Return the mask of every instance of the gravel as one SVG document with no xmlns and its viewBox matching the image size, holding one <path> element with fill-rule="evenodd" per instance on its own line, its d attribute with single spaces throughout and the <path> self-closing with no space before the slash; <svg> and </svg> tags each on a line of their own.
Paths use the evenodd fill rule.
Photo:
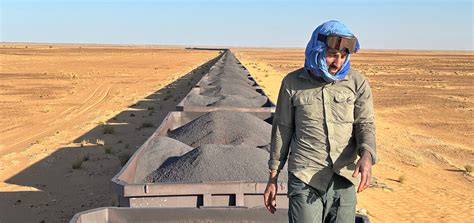
<svg viewBox="0 0 474 223">
<path fill-rule="evenodd" d="M 258 96 L 249 99 L 239 95 L 231 95 L 227 96 L 224 96 L 214 103 L 209 106 L 216 106 L 237 107 L 261 107 L 267 103 L 268 99 L 267 97 L 263 96 Z"/>
<path fill-rule="evenodd" d="M 194 149 L 175 160 L 175 162 L 160 166 L 157 170 L 148 175 L 146 179 L 147 182 L 174 183 L 191 183 L 202 182 L 225 181 L 263 182 L 268 180 L 268 167 L 267 162 L 269 154 L 266 151 L 252 147 L 246 146 L 216 145 L 204 145 Z M 279 178 L 283 182 L 287 180 L 286 171 L 282 171 Z"/>
<path fill-rule="evenodd" d="M 261 96 L 261 94 L 255 90 L 256 89 L 248 85 L 247 86 L 243 85 L 239 85 L 230 83 L 223 83 L 217 86 L 210 86 L 202 87 L 201 89 L 201 93 L 199 94 L 206 96 L 220 96 L 237 95 L 242 96 L 248 98 L 252 98 L 257 96 Z"/>
<path fill-rule="evenodd" d="M 210 96 L 206 96 L 195 94 L 190 94 L 192 95 L 188 95 L 184 101 L 183 105 L 188 106 L 207 106 L 212 105 L 221 100 L 222 100 L 222 96 L 218 96 L 214 97 Z"/>
<path fill-rule="evenodd" d="M 178 157 L 192 150 L 193 148 L 183 143 L 171 138 L 165 137 L 152 137 L 147 145 L 142 145 L 149 148 L 137 162 L 137 166 L 136 171 L 134 182 L 136 183 L 140 183 L 144 182 L 145 177 L 151 172 L 164 163 L 169 163 L 174 161 Z"/>
<path fill-rule="evenodd" d="M 209 85 L 218 86 L 224 83 L 228 83 L 241 85 L 246 86 L 251 86 L 255 85 L 255 81 L 251 80 L 247 77 L 242 76 L 238 76 L 236 77 L 235 75 L 229 76 L 223 75 L 217 76 L 209 75 L 205 78 L 201 80 L 201 85 Z"/>
<path fill-rule="evenodd" d="M 212 67 L 207 75 L 200 81 L 199 86 L 200 90 L 198 95 L 191 94 L 187 96 L 184 102 L 184 106 L 210 106 L 247 107 L 262 107 L 266 105 L 268 98 L 260 93 L 256 91 L 255 85 L 256 85 L 255 81 L 249 79 L 250 75 L 249 74 L 238 61 L 232 53 L 227 53 Z"/>
<path fill-rule="evenodd" d="M 262 147 L 270 143 L 271 133 L 272 126 L 268 123 L 251 114 L 242 112 L 209 112 L 174 130 L 168 133 L 168 136 L 184 143 L 190 146 L 195 147 L 207 144 L 218 144 L 247 145 L 257 147 L 257 146 Z"/>
<path fill-rule="evenodd" d="M 184 102 L 184 105 L 191 106 L 212 106 L 241 107 L 246 107 L 248 108 L 261 107 L 267 103 L 268 98 L 264 96 L 258 96 L 251 98 L 247 98 L 243 96 L 239 95 L 218 96 L 212 97 L 214 96 L 193 95 L 189 95 Z"/>
</svg>

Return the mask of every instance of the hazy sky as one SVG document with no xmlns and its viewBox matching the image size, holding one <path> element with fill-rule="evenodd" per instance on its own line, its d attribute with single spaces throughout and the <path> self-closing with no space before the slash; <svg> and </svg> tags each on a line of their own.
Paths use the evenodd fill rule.
<svg viewBox="0 0 474 223">
<path fill-rule="evenodd" d="M 1 41 L 6 42 L 90 43 L 191 45 L 270 47 L 305 47 L 313 31 L 320 23 L 332 19 L 337 19 L 349 26 L 360 40 L 362 48 L 379 49 L 430 49 L 453 50 L 473 50 L 474 40 L 473 27 L 474 21 L 472 0 L 371 0 L 309 1 L 295 0 L 291 1 L 273 0 L 220 0 L 136 0 L 89 0 L 85 1 L 73 0 L 47 0 L 43 1 L 27 0 L 1 0 Z"/>
</svg>

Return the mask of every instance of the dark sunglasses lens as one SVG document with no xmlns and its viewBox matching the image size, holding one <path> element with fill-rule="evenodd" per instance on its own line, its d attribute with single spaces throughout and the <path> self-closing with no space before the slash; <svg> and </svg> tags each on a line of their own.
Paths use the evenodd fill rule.
<svg viewBox="0 0 474 223">
<path fill-rule="evenodd" d="M 326 42 L 328 46 L 334 49 L 339 50 L 346 50 L 350 52 L 348 53 L 354 53 L 355 51 L 356 43 L 357 39 L 355 38 L 346 38 L 338 36 L 329 36 Z"/>
<path fill-rule="evenodd" d="M 339 50 L 340 44 L 340 37 L 332 36 L 330 36 L 328 37 L 326 42 L 328 46 L 334 49 Z"/>
<path fill-rule="evenodd" d="M 348 53 L 354 53 L 355 51 L 356 45 L 356 41 L 358 41 L 354 38 L 349 39 L 345 38 L 342 38 L 341 41 L 341 47 L 346 49 L 350 52 Z"/>
</svg>

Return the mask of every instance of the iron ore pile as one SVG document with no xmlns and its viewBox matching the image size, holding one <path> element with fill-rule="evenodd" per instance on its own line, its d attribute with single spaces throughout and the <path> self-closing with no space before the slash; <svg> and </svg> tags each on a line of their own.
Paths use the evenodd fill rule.
<svg viewBox="0 0 474 223">
<path fill-rule="evenodd" d="M 270 143 L 271 131 L 271 125 L 251 114 L 240 112 L 209 112 L 174 130 L 169 132 L 168 136 L 194 147 L 201 146 L 207 144 L 220 144 L 243 145 L 263 147 Z"/>
<path fill-rule="evenodd" d="M 239 181 L 262 182 L 268 178 L 268 166 L 265 164 L 268 159 L 268 152 L 254 147 L 246 146 L 218 145 L 214 144 L 208 144 L 196 148 L 185 154 L 177 158 L 172 162 L 167 165 L 163 165 L 147 177 L 147 181 L 167 183 L 186 182 L 232 181 Z"/>
<path fill-rule="evenodd" d="M 147 146 L 151 148 L 143 154 L 144 159 L 137 164 L 137 174 L 135 178 L 135 182 L 154 183 L 192 183 L 222 181 L 266 182 L 268 178 L 268 169 L 269 149 L 272 125 L 254 113 L 234 111 L 213 111 L 211 112 L 202 112 L 190 121 L 176 128 L 167 130 L 167 137 L 157 137 L 149 142 Z M 201 88 L 199 96 L 194 94 L 196 101 L 201 100 L 203 106 L 213 106 L 236 105 L 250 105 L 261 106 L 268 101 L 268 98 L 255 90 L 253 79 L 249 79 L 245 70 L 231 52 L 227 52 L 210 70 L 198 84 Z M 282 171 L 280 177 L 281 181 L 285 182 L 287 178 L 286 171 Z M 182 112 L 180 117 L 185 116 L 189 113 Z"/>
<path fill-rule="evenodd" d="M 268 167 L 267 163 L 269 156 L 268 152 L 271 135 L 271 125 L 251 114 L 243 112 L 208 112 L 182 126 L 168 132 L 168 137 L 161 137 L 158 142 L 154 142 L 155 147 L 147 152 L 145 156 L 148 160 L 145 164 L 149 164 L 144 172 L 151 173 L 144 178 L 145 183 L 194 183 L 199 182 L 224 181 L 265 182 L 268 178 Z M 282 171 L 280 179 L 284 183 L 287 178 L 286 171 Z M 150 169 L 151 165 L 159 168 L 154 170 Z M 143 179 L 143 174 L 139 177 Z"/>
<path fill-rule="evenodd" d="M 266 106 L 268 102 L 268 98 L 257 90 L 258 88 L 256 82 L 252 79 L 250 75 L 231 52 L 226 52 L 223 56 L 210 70 L 208 74 L 202 78 L 198 85 L 198 93 L 190 94 L 186 97 L 182 104 L 185 106 L 216 106 L 239 107 L 261 107 Z"/>
<path fill-rule="evenodd" d="M 181 142 L 168 137 L 154 137 L 149 140 L 148 146 L 152 149 L 147 150 L 143 155 L 144 158 L 138 160 L 134 183 L 141 183 L 146 178 L 148 174 L 156 169 L 156 167 L 165 166 L 170 163 L 172 163 L 179 157 L 185 154 L 193 149 L 193 148 Z"/>
</svg>

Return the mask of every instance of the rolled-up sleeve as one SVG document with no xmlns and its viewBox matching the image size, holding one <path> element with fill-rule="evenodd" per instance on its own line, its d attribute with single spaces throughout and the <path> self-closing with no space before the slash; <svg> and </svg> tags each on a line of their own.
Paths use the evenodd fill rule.
<svg viewBox="0 0 474 223">
<path fill-rule="evenodd" d="M 376 149 L 375 127 L 375 123 L 373 103 L 373 98 L 369 83 L 365 77 L 357 91 L 359 93 L 355 102 L 354 113 L 354 134 L 356 141 L 357 145 L 357 149 L 360 155 L 363 150 L 367 151 L 371 154 L 372 158 L 372 163 L 375 164 L 378 160 Z"/>
<path fill-rule="evenodd" d="M 284 78 L 280 89 L 273 121 L 272 129 L 270 158 L 268 164 L 270 170 L 276 170 L 280 171 L 284 166 L 286 162 L 288 155 L 290 143 L 294 132 L 294 112 L 291 99 L 292 95 L 290 89 L 288 89 Z"/>
</svg>

